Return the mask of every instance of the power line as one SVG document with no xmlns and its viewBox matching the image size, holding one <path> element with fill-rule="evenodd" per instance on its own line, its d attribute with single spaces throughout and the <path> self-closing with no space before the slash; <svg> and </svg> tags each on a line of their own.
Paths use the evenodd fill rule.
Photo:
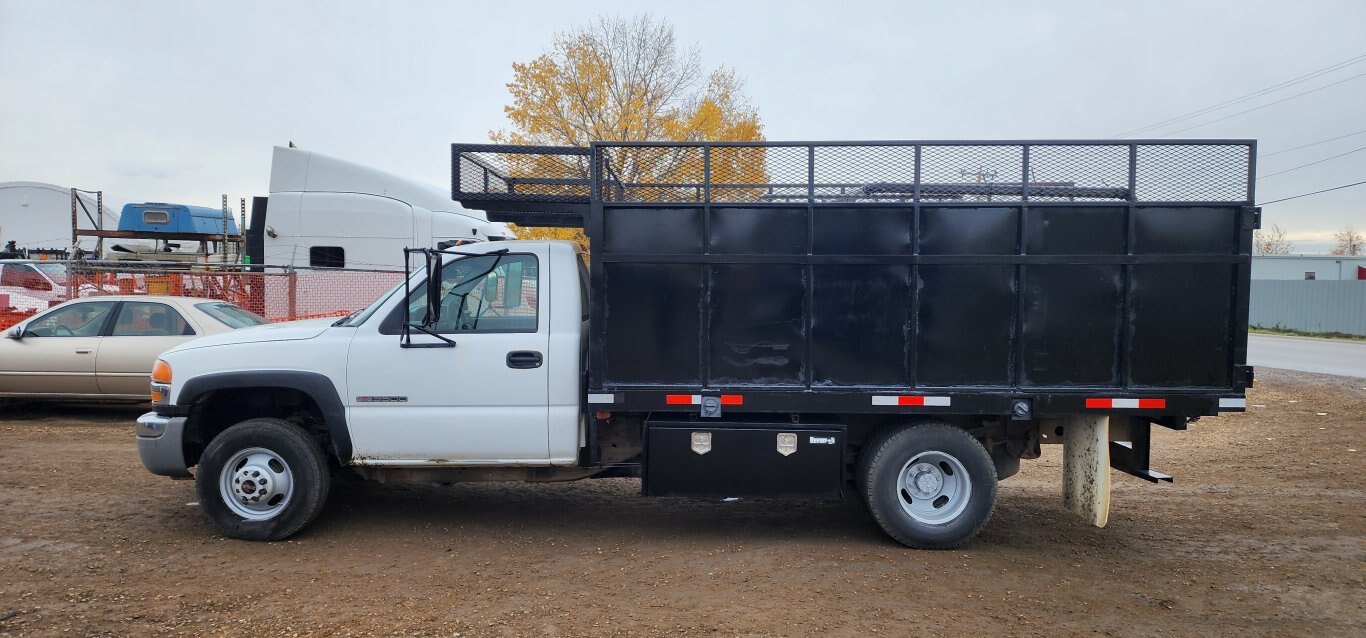
<svg viewBox="0 0 1366 638">
<path fill-rule="evenodd" d="M 1125 132 L 1111 137 L 1119 138 L 1154 129 L 1182 121 L 1229 106 L 1253 99 L 1272 92 L 1307 81 L 1347 66 L 1366 60 L 1366 55 L 1361 55 L 1280 83 L 1218 104 L 1147 126 Z"/>
<path fill-rule="evenodd" d="M 1229 119 L 1233 117 L 1261 109 L 1300 97 L 1326 89 L 1366 75 L 1366 73 L 1363 73 L 1307 91 L 1285 98 L 1226 116 L 1199 124 L 1160 135 L 1159 138 L 1165 137 Z"/>
<path fill-rule="evenodd" d="M 1320 160 L 1286 169 L 1273 173 L 1257 176 L 1258 180 L 1273 176 L 1278 175 L 1325 162 L 1338 158 L 1365 150 L 1366 150 L 1366 145 L 1347 152 Z"/>
<path fill-rule="evenodd" d="M 1354 183 L 1321 190 L 1283 198 L 1260 203 L 1255 205 L 1261 206 L 1280 202 L 1318 194 L 1366 184 L 1366 180 Z"/>
<path fill-rule="evenodd" d="M 1310 147 L 1344 138 L 1366 133 L 1366 129 L 1319 141 L 1270 153 L 1265 153 L 1258 156 L 1259 159 L 1277 155 L 1292 151 Z"/>
</svg>

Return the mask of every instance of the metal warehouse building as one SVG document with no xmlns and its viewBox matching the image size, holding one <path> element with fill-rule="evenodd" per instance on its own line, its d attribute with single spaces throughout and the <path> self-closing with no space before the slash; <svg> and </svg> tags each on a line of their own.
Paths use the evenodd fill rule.
<svg viewBox="0 0 1366 638">
<path fill-rule="evenodd" d="M 1252 258 L 1252 266 L 1251 279 L 1256 280 L 1366 280 L 1366 256 L 1314 255 L 1257 255 Z"/>
</svg>

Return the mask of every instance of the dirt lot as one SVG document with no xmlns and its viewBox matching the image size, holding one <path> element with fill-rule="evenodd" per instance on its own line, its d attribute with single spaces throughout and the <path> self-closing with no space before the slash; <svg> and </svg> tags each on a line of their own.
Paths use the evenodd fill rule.
<svg viewBox="0 0 1366 638">
<path fill-rule="evenodd" d="M 963 551 L 917 552 L 893 544 L 855 503 L 642 499 L 635 481 L 614 479 L 551 485 L 475 484 L 452 487 L 360 484 L 338 487 L 321 518 L 292 541 L 264 545 L 218 538 L 195 504 L 193 483 L 152 477 L 137 462 L 130 425 L 138 409 L 101 407 L 5 407 L 0 421 L 0 634 L 27 635 L 673 635 L 992 635 L 1366 635 L 1366 461 L 1366 381 L 1262 370 L 1249 413 L 1202 420 L 1185 433 L 1156 432 L 1153 467 L 1176 475 L 1176 485 L 1155 486 L 1117 474 L 1110 526 L 1100 531 L 1072 518 L 1059 506 L 1060 455 L 1055 447 L 1002 485 L 998 509 L 982 536 Z"/>
</svg>

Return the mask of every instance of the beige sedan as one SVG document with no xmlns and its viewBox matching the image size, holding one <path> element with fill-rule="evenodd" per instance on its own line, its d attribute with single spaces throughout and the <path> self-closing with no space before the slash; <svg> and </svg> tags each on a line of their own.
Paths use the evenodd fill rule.
<svg viewBox="0 0 1366 638">
<path fill-rule="evenodd" d="M 197 337 L 267 323 L 260 316 L 228 303 L 209 299 L 160 296 L 101 296 L 70 301 L 49 309 L 11 328 L 0 341 L 0 398 L 148 400 L 151 369 L 157 357 L 166 350 Z"/>
</svg>

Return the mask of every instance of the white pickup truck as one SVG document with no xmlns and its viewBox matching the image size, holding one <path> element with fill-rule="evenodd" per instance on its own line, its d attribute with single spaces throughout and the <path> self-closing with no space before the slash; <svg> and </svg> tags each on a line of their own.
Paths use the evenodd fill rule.
<svg viewBox="0 0 1366 638">
<path fill-rule="evenodd" d="M 452 146 L 452 198 L 505 222 L 585 228 L 593 250 L 586 256 L 571 243 L 516 241 L 405 251 L 404 263 L 423 263 L 401 286 L 348 319 L 245 329 L 194 341 L 165 353 L 153 372 L 154 411 L 140 418 L 137 439 L 143 463 L 158 475 L 195 476 L 204 511 L 228 535 L 250 539 L 282 539 L 306 525 L 323 506 L 333 471 L 384 481 L 568 480 L 592 477 L 639 477 L 646 496 L 859 498 L 891 538 L 916 548 L 955 548 L 977 535 L 992 514 L 998 485 L 1047 444 L 1064 445 L 1062 491 L 1067 508 L 1099 527 L 1108 521 L 1111 468 L 1157 484 L 1173 478 L 1151 467 L 1152 427 L 1183 430 L 1196 418 L 1244 410 L 1254 371 L 1245 364 L 1250 252 L 1258 220 L 1246 158 L 1256 156 L 1253 141 L 1171 141 L 936 143 L 932 142 L 707 144 L 598 142 L 584 148 L 462 144 Z M 1095 157 L 1128 158 L 1121 187 L 1073 181 L 983 184 L 921 179 L 950 173 L 946 152 L 983 153 L 1017 167 L 1067 149 L 1080 167 Z M 1170 157 L 1193 157 L 1230 187 L 1211 190 L 1172 168 Z M 801 167 L 768 184 L 766 174 L 735 182 L 733 168 L 777 159 Z M 675 171 L 641 170 L 667 158 Z"/>
<path fill-rule="evenodd" d="M 468 255 L 443 270 L 446 312 L 432 328 L 440 337 L 413 331 L 410 343 L 400 344 L 404 314 L 402 285 L 351 317 L 280 324 L 199 339 L 164 353 L 154 369 L 152 392 L 156 410 L 139 418 L 136 441 L 147 469 L 167 476 L 189 476 L 188 468 L 198 465 L 197 483 L 204 510 L 229 535 L 253 539 L 279 539 L 294 533 L 319 513 L 328 492 L 330 463 L 350 466 L 371 477 L 461 480 L 461 470 L 475 473 L 468 478 L 545 479 L 582 478 L 589 473 L 576 467 L 584 444 L 581 356 L 584 331 L 582 265 L 575 244 L 564 242 L 499 242 L 470 246 Z M 413 292 L 414 322 L 426 307 L 424 287 Z M 444 476 L 416 471 L 455 469 Z"/>
</svg>

